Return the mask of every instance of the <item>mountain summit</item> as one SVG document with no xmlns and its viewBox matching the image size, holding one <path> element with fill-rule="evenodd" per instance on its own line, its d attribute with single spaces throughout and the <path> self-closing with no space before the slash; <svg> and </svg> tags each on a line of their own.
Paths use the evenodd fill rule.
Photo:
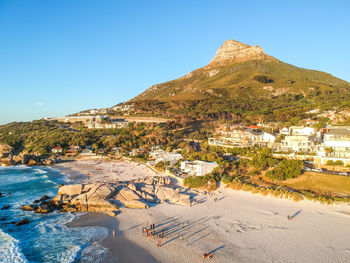
<svg viewBox="0 0 350 263">
<path fill-rule="evenodd" d="M 277 61 L 276 59 L 267 55 L 261 47 L 257 46 L 252 46 L 233 40 L 227 40 L 217 51 L 215 56 L 209 65 L 213 65 L 225 63 L 236 62 L 240 61 L 240 62 L 248 60 L 257 59 L 272 59 Z"/>
<path fill-rule="evenodd" d="M 227 40 L 217 51 L 215 56 L 209 64 L 177 79 L 163 83 L 154 85 L 130 101 L 131 103 L 140 105 L 142 101 L 147 101 L 148 105 L 152 102 L 156 102 L 171 110 L 178 105 L 183 104 L 182 108 L 173 111 L 201 112 L 205 113 L 216 112 L 233 112 L 241 114 L 266 114 L 264 113 L 274 114 L 273 111 L 285 109 L 287 107 L 298 108 L 317 107 L 330 107 L 342 105 L 350 105 L 350 84 L 329 74 L 319 71 L 300 68 L 283 62 L 266 54 L 260 46 L 252 46 L 233 40 Z M 187 105 L 191 105 L 187 110 Z"/>
</svg>

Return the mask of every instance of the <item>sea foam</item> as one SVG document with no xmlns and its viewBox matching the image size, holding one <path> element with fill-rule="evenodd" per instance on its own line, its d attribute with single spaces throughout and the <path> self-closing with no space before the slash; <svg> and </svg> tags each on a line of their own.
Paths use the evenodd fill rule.
<svg viewBox="0 0 350 263">
<path fill-rule="evenodd" d="M 19 247 L 19 241 L 15 239 L 8 234 L 4 232 L 0 229 L 0 245 L 1 243 L 0 250 L 0 262 L 5 263 L 21 263 L 28 262 L 24 255 L 22 253 L 20 248 Z"/>
</svg>

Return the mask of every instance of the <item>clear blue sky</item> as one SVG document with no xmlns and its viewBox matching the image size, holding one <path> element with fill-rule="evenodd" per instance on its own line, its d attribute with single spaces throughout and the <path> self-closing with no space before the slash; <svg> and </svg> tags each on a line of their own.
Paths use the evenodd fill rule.
<svg viewBox="0 0 350 263">
<path fill-rule="evenodd" d="M 259 45 L 269 54 L 283 61 L 302 67 L 325 71 L 350 82 L 350 1 L 323 1 L 319 0 L 281 1 L 262 1 L 178 0 L 174 1 L 158 0 L 131 1 L 105 0 L 40 0 L 33 1 L 25 0 L 0 0 L 0 124 L 15 121 L 38 119 L 45 116 L 60 116 L 91 108 L 109 107 L 132 98 L 143 91 L 151 85 L 177 78 L 208 63 L 225 40 L 232 39 L 252 45 Z"/>
</svg>

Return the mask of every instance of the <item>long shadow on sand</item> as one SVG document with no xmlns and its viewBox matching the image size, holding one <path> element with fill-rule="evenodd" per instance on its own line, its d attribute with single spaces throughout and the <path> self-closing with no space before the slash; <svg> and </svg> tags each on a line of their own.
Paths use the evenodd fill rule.
<svg viewBox="0 0 350 263">
<path fill-rule="evenodd" d="M 294 214 L 291 216 L 289 217 L 292 219 L 293 219 L 297 216 L 303 211 L 301 210 L 298 211 Z"/>
</svg>

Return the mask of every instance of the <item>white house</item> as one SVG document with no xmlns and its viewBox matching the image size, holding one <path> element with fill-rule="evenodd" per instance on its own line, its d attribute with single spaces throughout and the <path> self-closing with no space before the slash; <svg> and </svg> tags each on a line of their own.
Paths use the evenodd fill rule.
<svg viewBox="0 0 350 263">
<path fill-rule="evenodd" d="M 187 161 L 187 160 L 181 162 L 181 170 L 191 175 L 196 176 L 203 176 L 212 172 L 218 165 L 216 162 L 208 162 L 196 160 L 197 161 Z"/>
<path fill-rule="evenodd" d="M 280 129 L 280 134 L 285 135 L 289 135 L 289 129 L 287 127 L 283 127 L 285 128 Z"/>
<path fill-rule="evenodd" d="M 155 164 L 162 161 L 163 162 L 169 162 L 170 164 L 174 164 L 179 160 L 183 158 L 183 157 L 180 153 L 172 152 L 170 153 L 165 151 L 161 149 L 158 149 L 151 152 L 150 151 L 150 155 L 154 160 L 154 162 Z"/>
<path fill-rule="evenodd" d="M 303 152 L 305 153 L 312 152 L 314 148 L 314 143 L 311 137 L 303 135 L 287 135 L 281 142 L 281 150 L 287 152 Z"/>
<path fill-rule="evenodd" d="M 52 148 L 51 152 L 57 154 L 58 153 L 62 153 L 63 152 L 63 148 L 59 146 L 58 146 L 54 148 Z"/>
<path fill-rule="evenodd" d="M 210 146 L 233 147 L 244 147 L 257 146 L 270 147 L 274 144 L 275 136 L 273 135 L 259 130 L 260 126 L 251 126 L 247 127 L 233 126 L 223 125 L 216 129 L 215 137 L 209 138 L 208 143 Z"/>
<path fill-rule="evenodd" d="M 321 164 L 325 164 L 329 160 L 335 161 L 340 160 L 345 164 L 350 164 L 350 129 L 334 129 L 324 134 L 323 142 L 318 148 L 316 152 L 318 159 L 315 161 Z"/>
<path fill-rule="evenodd" d="M 316 134 L 316 133 L 315 129 L 311 127 L 297 126 L 291 126 L 289 129 L 290 136 L 291 135 L 298 135 L 311 136 Z"/>
<path fill-rule="evenodd" d="M 97 155 L 90 149 L 87 148 L 83 150 L 81 150 L 83 151 L 79 154 L 85 156 L 90 156 Z"/>
</svg>

